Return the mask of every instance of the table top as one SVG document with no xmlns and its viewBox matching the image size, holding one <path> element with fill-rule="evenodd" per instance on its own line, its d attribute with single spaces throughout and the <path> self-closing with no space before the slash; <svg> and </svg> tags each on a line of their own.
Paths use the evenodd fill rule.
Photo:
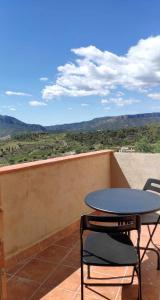
<svg viewBox="0 0 160 300">
<path fill-rule="evenodd" d="M 100 190 L 93 192 L 89 193 L 85 198 L 85 203 L 90 207 L 97 210 L 110 213 L 117 214 L 143 214 L 150 213 L 155 211 L 160 210 L 160 195 L 157 194 L 152 192 L 135 189 L 125 188 L 109 188 L 107 189 Z"/>
</svg>

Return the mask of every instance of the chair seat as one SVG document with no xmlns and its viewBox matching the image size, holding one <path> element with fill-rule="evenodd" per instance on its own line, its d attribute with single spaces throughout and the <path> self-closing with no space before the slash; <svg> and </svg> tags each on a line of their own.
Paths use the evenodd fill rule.
<svg viewBox="0 0 160 300">
<path fill-rule="evenodd" d="M 160 214 L 160 211 L 153 213 L 145 214 L 141 216 L 141 225 L 150 225 L 154 224 L 153 225 L 157 223 L 158 218 Z"/>
<path fill-rule="evenodd" d="M 106 233 L 93 233 L 88 236 L 87 237 L 84 243 L 83 259 L 83 263 L 88 265 L 107 266 L 127 266 L 131 265 L 133 266 L 137 264 L 138 260 L 137 251 L 134 246 L 128 235 L 121 233 L 108 234 Z"/>
</svg>

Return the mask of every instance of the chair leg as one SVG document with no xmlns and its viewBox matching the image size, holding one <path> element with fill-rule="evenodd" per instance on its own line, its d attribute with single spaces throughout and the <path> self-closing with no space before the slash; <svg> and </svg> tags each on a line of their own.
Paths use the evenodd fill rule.
<svg viewBox="0 0 160 300">
<path fill-rule="evenodd" d="M 81 261 L 81 300 L 84 300 L 84 288 L 83 277 L 84 279 L 83 270 L 83 264 Z"/>
<path fill-rule="evenodd" d="M 155 226 L 151 234 L 150 235 L 149 233 L 150 237 L 146 246 L 147 247 L 140 247 L 140 249 L 144 249 L 144 251 L 141 257 L 141 261 L 142 261 L 147 250 L 148 248 L 149 250 L 149 245 L 152 240 L 154 234 L 159 223 L 159 221 L 158 221 Z M 159 252 L 155 249 L 152 250 L 155 251 L 157 253 L 158 259 L 158 265 L 157 263 L 158 266 L 157 268 L 159 271 L 160 267 L 160 263 L 159 265 L 160 257 Z M 151 251 L 151 248 L 150 249 Z"/>
<path fill-rule="evenodd" d="M 151 242 L 155 248 L 159 251 L 160 251 L 160 248 L 154 243 L 152 233 L 150 229 L 149 225 L 147 225 L 148 230 Z M 157 228 L 158 223 L 156 226 Z"/>
<path fill-rule="evenodd" d="M 134 266 L 132 276 L 130 284 L 131 286 L 133 283 L 135 270 L 135 267 Z"/>
<path fill-rule="evenodd" d="M 138 287 L 138 300 L 142 300 L 142 289 L 141 274 L 141 263 L 139 260 L 138 271 L 138 275 L 137 273 L 138 277 L 138 284 L 139 282 Z"/>
<path fill-rule="evenodd" d="M 91 266 L 89 264 L 87 267 L 87 276 L 89 280 L 91 278 L 90 274 L 90 270 Z"/>
</svg>

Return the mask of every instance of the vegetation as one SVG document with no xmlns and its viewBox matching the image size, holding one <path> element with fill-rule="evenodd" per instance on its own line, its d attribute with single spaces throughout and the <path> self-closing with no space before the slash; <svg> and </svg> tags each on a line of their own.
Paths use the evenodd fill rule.
<svg viewBox="0 0 160 300">
<path fill-rule="evenodd" d="M 0 140 L 0 164 L 1 166 L 5 165 L 50 158 L 72 154 L 107 149 L 112 149 L 118 151 L 124 146 L 131 147 L 138 152 L 160 152 L 160 125 L 150 125 L 148 126 L 131 128 L 127 129 L 120 129 L 116 131 L 106 130 L 108 131 L 86 132 L 76 132 L 53 134 L 55 133 L 25 133 L 17 135 L 8 140 Z"/>
</svg>

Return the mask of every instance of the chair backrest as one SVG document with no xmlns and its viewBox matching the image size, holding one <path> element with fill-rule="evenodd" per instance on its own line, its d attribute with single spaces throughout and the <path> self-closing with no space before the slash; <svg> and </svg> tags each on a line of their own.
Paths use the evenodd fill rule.
<svg viewBox="0 0 160 300">
<path fill-rule="evenodd" d="M 138 256 L 140 259 L 140 238 L 141 220 L 139 215 L 135 215 L 117 216 L 98 216 L 88 215 L 84 215 L 81 217 L 80 228 L 80 245 L 81 257 L 81 261 L 82 263 L 83 251 L 83 232 L 86 230 L 97 232 L 101 232 L 110 234 L 112 235 L 118 233 L 124 233 L 128 234 L 131 230 L 136 230 L 137 232 L 137 236 L 136 247 Z"/>
<path fill-rule="evenodd" d="M 84 230 L 88 230 L 98 232 L 113 233 L 128 232 L 132 230 L 136 230 L 140 232 L 140 226 L 141 224 L 139 215 L 135 215 L 117 216 L 99 216 L 87 215 L 83 215 L 81 218 L 81 226 L 80 224 L 81 234 L 82 234 Z"/>
<path fill-rule="evenodd" d="M 153 191 L 159 193 L 160 193 L 160 180 L 158 179 L 149 178 L 146 182 L 143 188 L 143 190 L 147 191 L 145 190 Z"/>
</svg>

